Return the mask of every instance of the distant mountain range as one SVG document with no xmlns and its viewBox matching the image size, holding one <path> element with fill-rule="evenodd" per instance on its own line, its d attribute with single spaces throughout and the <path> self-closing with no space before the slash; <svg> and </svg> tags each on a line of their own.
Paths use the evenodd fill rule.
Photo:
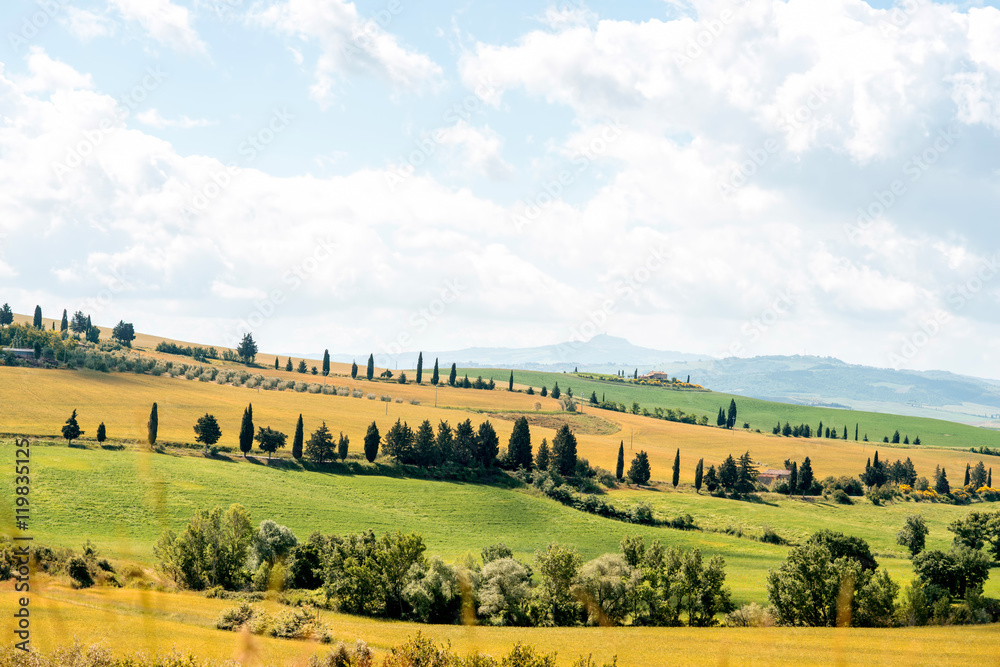
<svg viewBox="0 0 1000 667">
<path fill-rule="evenodd" d="M 660 370 L 702 385 L 712 390 L 774 401 L 930 417 L 1000 429 L 1000 381 L 965 376 L 943 371 L 896 370 L 849 364 L 833 357 L 799 356 L 776 356 L 718 359 L 709 356 L 635 346 L 623 338 L 601 334 L 585 342 L 573 342 L 529 348 L 492 348 L 478 347 L 452 351 L 424 351 L 425 368 L 438 358 L 443 366 L 455 363 L 461 367 L 491 367 L 562 372 L 575 370 L 608 373 Z M 381 367 L 408 369 L 416 367 L 416 352 L 396 354 L 375 354 L 376 364 Z M 332 355 L 333 361 L 365 363 L 365 355 Z M 305 355 L 316 359 L 322 355 Z"/>
</svg>

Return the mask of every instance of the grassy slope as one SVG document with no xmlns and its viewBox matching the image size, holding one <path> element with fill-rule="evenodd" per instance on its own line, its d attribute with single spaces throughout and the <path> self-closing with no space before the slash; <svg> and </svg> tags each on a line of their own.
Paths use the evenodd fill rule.
<svg viewBox="0 0 1000 667">
<path fill-rule="evenodd" d="M 710 423 L 714 424 L 719 407 L 728 408 L 731 399 L 737 400 L 739 425 L 747 421 L 753 428 L 769 433 L 777 422 L 808 423 L 815 429 L 821 420 L 826 426 L 836 426 L 842 435 L 844 425 L 848 427 L 849 438 L 853 441 L 855 424 L 860 424 L 860 438 L 866 433 L 871 441 L 881 441 L 884 435 L 891 437 L 896 429 L 912 439 L 918 435 L 925 445 L 969 448 L 973 446 L 1000 446 L 1000 431 L 983 429 L 961 424 L 934 419 L 893 415 L 871 412 L 841 410 L 779 403 L 715 392 L 677 391 L 612 382 L 602 382 L 569 374 L 519 370 L 515 372 L 515 385 L 533 386 L 537 392 L 544 384 L 550 390 L 557 381 L 562 389 L 573 388 L 574 396 L 588 399 L 593 390 L 598 396 L 631 406 L 634 401 L 652 411 L 654 407 L 679 409 L 689 413 L 709 416 Z M 486 379 L 492 377 L 505 388 L 510 369 L 459 369 L 460 377 L 466 373 L 472 378 L 481 375 Z"/>
<path fill-rule="evenodd" d="M 496 628 L 453 626 L 429 626 L 397 622 L 392 623 L 322 612 L 322 616 L 337 638 L 352 643 L 357 637 L 366 640 L 380 654 L 419 632 L 449 643 L 461 655 L 475 650 L 496 655 L 506 653 L 517 640 L 557 653 L 561 667 L 588 653 L 602 662 L 617 654 L 620 667 L 656 667 L 672 665 L 739 664 L 770 665 L 839 665 L 862 662 L 871 665 L 912 665 L 932 662 L 939 665 L 967 665 L 972 654 L 980 664 L 1000 663 L 1000 645 L 995 640 L 996 626 L 936 627 L 895 630 L 770 628 L 745 630 L 668 628 Z M 76 636 L 86 643 L 101 642 L 128 650 L 164 651 L 174 646 L 201 656 L 220 659 L 239 658 L 247 664 L 304 664 L 309 655 L 326 649 L 309 643 L 255 637 L 214 630 L 214 620 L 231 602 L 207 599 L 190 593 L 167 593 L 109 589 L 74 591 L 48 582 L 46 587 L 33 591 L 38 616 L 33 618 L 33 645 L 45 651 Z M 9 583 L 0 587 L 0 594 L 9 596 Z M 264 603 L 269 612 L 278 610 L 274 603 Z M 2 630 L 7 632 L 10 619 L 3 621 Z"/>
</svg>

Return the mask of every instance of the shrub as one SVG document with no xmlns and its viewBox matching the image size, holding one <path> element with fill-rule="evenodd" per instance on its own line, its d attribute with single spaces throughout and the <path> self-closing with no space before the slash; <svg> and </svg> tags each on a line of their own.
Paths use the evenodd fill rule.
<svg viewBox="0 0 1000 667">
<path fill-rule="evenodd" d="M 246 601 L 242 601 L 238 605 L 224 610 L 220 615 L 216 623 L 216 628 L 223 630 L 237 630 L 247 623 L 251 619 L 255 612 L 254 608 Z M 216 588 L 221 589 L 221 587 L 215 587 L 208 592 L 212 593 Z"/>
<path fill-rule="evenodd" d="M 303 381 L 299 381 L 301 382 L 296 383 L 295 390 L 298 393 L 302 393 L 306 392 L 309 387 L 309 384 Z"/>
<path fill-rule="evenodd" d="M 420 405 L 420 401 L 417 399 L 411 399 L 410 402 L 411 405 Z"/>
<path fill-rule="evenodd" d="M 89 570 L 87 563 L 82 557 L 74 556 L 67 563 L 67 573 L 73 581 L 74 588 L 87 588 L 93 586 L 94 582 Z"/>
<path fill-rule="evenodd" d="M 361 398 L 364 396 L 364 392 L 359 389 L 354 389 L 351 393 L 352 397 L 357 398 Z M 374 394 L 369 394 L 368 397 L 370 400 L 375 398 Z"/>
<path fill-rule="evenodd" d="M 317 383 L 313 383 L 308 386 L 308 392 L 312 394 L 318 394 L 323 390 L 323 386 Z"/>
<path fill-rule="evenodd" d="M 368 393 L 365 397 L 369 400 L 374 400 L 377 398 L 375 394 L 373 393 Z"/>
<path fill-rule="evenodd" d="M 652 525 L 654 521 L 651 507 L 648 503 L 640 502 L 631 510 L 631 519 L 633 523 L 648 525 Z"/>
<path fill-rule="evenodd" d="M 400 404 L 404 402 L 404 399 L 402 398 L 396 398 L 395 401 L 395 403 Z"/>
<path fill-rule="evenodd" d="M 727 614 L 723 623 L 727 627 L 771 627 L 775 625 L 775 620 L 771 610 L 756 603 L 750 603 L 738 609 Z"/>
<path fill-rule="evenodd" d="M 854 504 L 850 497 L 844 490 L 840 489 L 836 489 L 832 494 L 832 498 L 836 503 L 846 505 L 852 505 Z"/>
</svg>

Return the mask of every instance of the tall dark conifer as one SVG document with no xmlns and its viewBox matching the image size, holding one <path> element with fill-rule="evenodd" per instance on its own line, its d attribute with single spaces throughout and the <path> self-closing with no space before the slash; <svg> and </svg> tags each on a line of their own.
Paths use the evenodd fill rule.
<svg viewBox="0 0 1000 667">
<path fill-rule="evenodd" d="M 703 463 L 703 459 L 699 459 L 698 463 L 696 465 L 694 485 L 695 485 L 696 493 L 700 493 L 703 481 L 704 468 Z"/>
<path fill-rule="evenodd" d="M 513 392 L 513 388 L 514 380 L 513 370 L 511 370 L 508 385 L 508 391 Z"/>
<path fill-rule="evenodd" d="M 367 364 L 366 377 L 369 381 L 373 379 L 374 373 L 374 361 L 373 354 L 370 354 Z"/>
<path fill-rule="evenodd" d="M 416 384 L 422 384 L 423 363 L 422 352 L 419 352 L 418 357 L 416 369 Z"/>
<path fill-rule="evenodd" d="M 38 329 L 43 329 L 42 316 L 42 311 L 39 305 L 36 305 L 34 312 L 33 323 L 34 327 Z"/>
<path fill-rule="evenodd" d="M 457 377 L 457 372 L 456 363 L 452 363 L 449 378 L 449 385 L 454 387 L 456 383 Z"/>
<path fill-rule="evenodd" d="M 797 463 L 793 461 L 790 467 L 790 473 L 788 482 L 789 494 L 790 495 L 794 494 L 798 487 L 798 472 Z"/>
<path fill-rule="evenodd" d="M 675 489 L 679 483 L 680 461 L 680 456 L 679 449 L 678 447 L 675 457 L 672 470 L 672 485 Z"/>
<path fill-rule="evenodd" d="M 297 460 L 302 459 L 304 439 L 304 427 L 302 414 L 300 413 L 297 421 L 291 453 L 294 458 Z"/>
<path fill-rule="evenodd" d="M 530 437 L 530 430 L 527 418 L 522 416 L 515 421 L 508 445 L 508 465 L 513 468 L 523 468 L 526 470 L 530 470 L 532 466 L 532 453 Z"/>
<path fill-rule="evenodd" d="M 376 459 L 381 438 L 378 428 L 374 420 L 368 427 L 364 440 L 364 452 L 368 461 L 372 462 Z"/>
<path fill-rule="evenodd" d="M 330 357 L 329 350 L 325 348 L 322 363 L 322 376 L 328 376 L 330 372 Z"/>
<path fill-rule="evenodd" d="M 239 443 L 240 449 L 245 458 L 252 448 L 254 436 L 254 427 L 252 413 L 252 403 L 245 410 L 242 419 L 239 437 Z"/>
<path fill-rule="evenodd" d="M 432 372 L 431 381 L 431 385 L 437 386 L 440 380 L 439 375 L 439 365 L 438 360 L 439 359 L 435 358 L 434 367 Z"/>
<path fill-rule="evenodd" d="M 623 479 L 624 473 L 624 458 L 623 439 L 620 443 L 616 466 L 616 477 L 619 482 Z"/>
<path fill-rule="evenodd" d="M 150 446 L 156 445 L 158 426 L 158 421 L 157 404 L 153 402 L 150 416 L 147 425 L 147 441 Z"/>
<path fill-rule="evenodd" d="M 66 332 L 69 326 L 67 310 L 64 309 L 60 325 L 60 332 Z"/>
</svg>

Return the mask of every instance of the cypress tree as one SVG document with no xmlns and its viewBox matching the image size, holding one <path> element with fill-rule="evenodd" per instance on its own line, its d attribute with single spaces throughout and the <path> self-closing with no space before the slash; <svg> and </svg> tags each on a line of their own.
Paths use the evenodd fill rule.
<svg viewBox="0 0 1000 667">
<path fill-rule="evenodd" d="M 845 423 L 842 439 L 847 441 L 848 437 L 848 432 L 847 425 Z"/>
<path fill-rule="evenodd" d="M 153 402 L 150 416 L 147 425 L 147 441 L 150 446 L 155 445 L 157 437 L 158 423 L 157 404 Z"/>
<path fill-rule="evenodd" d="M 279 370 L 279 360 L 277 356 L 275 357 L 274 368 L 275 370 Z"/>
<path fill-rule="evenodd" d="M 434 368 L 433 369 L 431 379 L 431 385 L 437 386 L 439 382 L 439 367 L 438 360 L 439 359 L 435 358 Z"/>
<path fill-rule="evenodd" d="M 967 463 L 964 479 L 964 483 L 963 486 L 968 486 L 970 483 L 970 479 L 971 469 L 969 463 Z"/>
<path fill-rule="evenodd" d="M 942 467 L 941 469 L 935 485 L 935 491 L 939 494 L 945 494 L 950 493 L 950 486 L 946 474 L 946 469 Z"/>
<path fill-rule="evenodd" d="M 43 329 L 42 316 L 42 311 L 39 305 L 36 305 L 34 312 L 33 323 L 34 327 L 38 329 Z"/>
<path fill-rule="evenodd" d="M 793 461 L 791 464 L 788 484 L 789 490 L 789 495 L 792 495 L 796 490 L 798 486 L 798 474 L 797 463 Z"/>
<path fill-rule="evenodd" d="M 356 379 L 358 372 L 358 368 L 357 364 L 353 361 L 352 360 L 352 364 L 351 375 L 352 379 Z"/>
<path fill-rule="evenodd" d="M 100 444 L 106 441 L 106 430 L 105 423 L 101 422 L 97 430 L 96 435 L 97 440 Z"/>
<path fill-rule="evenodd" d="M 416 383 L 421 385 L 422 381 L 423 365 L 422 352 L 419 352 L 418 357 L 416 369 Z"/>
<path fill-rule="evenodd" d="M 717 417 L 717 426 L 722 428 L 726 422 L 726 418 L 723 411 L 723 409 L 720 405 Z"/>
<path fill-rule="evenodd" d="M 367 364 L 366 376 L 369 381 L 373 380 L 374 372 L 374 363 L 373 354 L 370 354 Z"/>
<path fill-rule="evenodd" d="M 990 466 L 988 473 L 987 486 L 991 488 L 992 488 L 992 469 Z"/>
<path fill-rule="evenodd" d="M 246 458 L 253 445 L 254 431 L 254 427 L 252 415 L 252 403 L 245 410 L 242 419 L 239 437 L 239 443 L 240 449 L 244 456 Z"/>
<path fill-rule="evenodd" d="M 528 422 L 526 418 L 522 416 L 515 421 L 508 445 L 508 462 L 511 467 L 516 469 L 520 467 L 530 471 L 532 464 L 532 455 L 530 437 L 530 430 Z"/>
<path fill-rule="evenodd" d="M 514 380 L 513 370 L 511 370 L 508 385 L 508 391 L 513 392 L 513 388 Z"/>
<path fill-rule="evenodd" d="M 804 497 L 809 490 L 813 481 L 813 471 L 812 471 L 810 458 L 806 456 L 799 472 L 799 486 Z"/>
<path fill-rule="evenodd" d="M 702 487 L 704 467 L 703 469 L 703 459 L 699 459 L 699 460 L 696 466 L 695 475 L 695 479 L 694 484 L 696 489 L 696 493 L 700 493 L 700 488 Z"/>
<path fill-rule="evenodd" d="M 292 450 L 291 452 L 293 457 L 297 460 L 302 458 L 304 438 L 304 427 L 302 414 L 300 413 L 297 421 L 296 428 L 293 440 Z"/>
<path fill-rule="evenodd" d="M 292 361 L 290 357 L 288 357 L 285 367 L 285 371 L 291 372 L 293 370 L 293 366 Z"/>
<path fill-rule="evenodd" d="M 378 453 L 378 449 L 381 438 L 378 428 L 374 420 L 368 427 L 364 440 L 364 452 L 366 457 L 369 462 L 374 462 Z"/>
<path fill-rule="evenodd" d="M 737 407 L 735 403 L 735 399 L 731 399 L 727 417 L 727 428 L 732 429 L 735 427 L 737 416 Z"/>
<path fill-rule="evenodd" d="M 676 452 L 672 470 L 672 484 L 675 489 L 679 483 L 680 461 L 679 447 Z"/>
<path fill-rule="evenodd" d="M 856 423 L 855 437 L 854 440 L 857 441 L 858 441 L 859 433 L 859 423 Z"/>
<path fill-rule="evenodd" d="M 328 349 L 325 349 L 322 362 L 322 376 L 328 376 L 330 371 L 330 355 Z"/>
<path fill-rule="evenodd" d="M 453 387 L 455 386 L 457 378 L 457 372 L 456 363 L 452 363 L 449 378 L 449 385 Z"/>
<path fill-rule="evenodd" d="M 817 431 L 817 437 L 823 437 L 824 430 L 823 423 L 824 422 L 820 421 L 818 430 Z"/>
<path fill-rule="evenodd" d="M 69 326 L 68 319 L 67 311 L 68 310 L 64 309 L 60 325 L 60 332 L 66 332 Z"/>
<path fill-rule="evenodd" d="M 560 474 L 567 476 L 574 474 L 577 461 L 577 441 L 574 434 L 570 430 L 568 424 L 563 424 L 559 429 L 553 441 L 552 448 L 552 456 L 557 469 Z"/>
<path fill-rule="evenodd" d="M 548 470 L 552 462 L 549 447 L 547 441 L 544 437 L 535 456 L 535 465 L 538 470 Z"/>
<path fill-rule="evenodd" d="M 623 439 L 620 443 L 620 446 L 617 459 L 616 470 L 616 477 L 619 482 L 623 479 L 624 471 L 624 458 Z"/>
</svg>

